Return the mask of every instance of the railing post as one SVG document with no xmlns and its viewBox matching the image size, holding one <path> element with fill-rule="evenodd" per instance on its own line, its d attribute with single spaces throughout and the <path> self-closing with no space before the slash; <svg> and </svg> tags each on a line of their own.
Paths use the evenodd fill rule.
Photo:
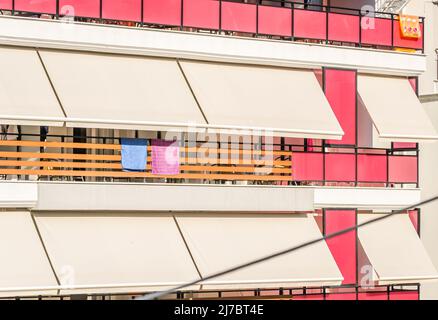
<svg viewBox="0 0 438 320">
<path fill-rule="evenodd" d="M 222 0 L 219 0 L 219 34 L 223 33 L 222 32 Z"/>
<path fill-rule="evenodd" d="M 180 22 L 180 30 L 183 30 L 184 23 L 183 19 L 184 21 L 184 13 L 183 15 L 184 7 L 184 0 L 181 0 L 181 7 Z"/>
<path fill-rule="evenodd" d="M 259 29 L 259 1 L 256 1 L 256 37 L 258 37 Z"/>
<path fill-rule="evenodd" d="M 15 15 L 15 0 L 12 0 L 12 16 Z"/>
<path fill-rule="evenodd" d="M 294 30 L 295 32 L 294 27 L 294 22 L 295 18 L 294 14 L 295 10 L 294 8 L 294 4 L 292 1 L 291 6 L 291 41 L 294 41 Z"/>
<path fill-rule="evenodd" d="M 60 12 L 59 8 L 60 10 L 59 5 L 59 0 L 56 0 L 56 18 L 58 21 Z"/>
<path fill-rule="evenodd" d="M 358 10 L 359 18 L 359 47 L 362 47 L 362 14 L 361 10 Z"/>
<path fill-rule="evenodd" d="M 140 26 L 143 27 L 144 23 L 144 0 L 141 0 L 141 19 Z"/>
<path fill-rule="evenodd" d="M 394 14 L 391 13 L 391 49 L 394 49 Z"/>
<path fill-rule="evenodd" d="M 389 187 L 389 161 L 390 153 L 388 149 L 386 151 L 386 184 L 385 182 L 386 187 Z"/>
<path fill-rule="evenodd" d="M 422 38 L 422 52 L 424 55 L 425 51 L 425 19 L 423 16 L 421 20 L 422 24 L 421 32 Z M 421 23 L 420 26 L 421 28 Z"/>
<path fill-rule="evenodd" d="M 327 185 L 326 184 L 326 142 L 324 139 L 322 142 L 323 164 L 323 186 Z"/>
<path fill-rule="evenodd" d="M 419 172 L 420 174 L 419 169 L 419 145 L 417 142 L 417 148 L 416 152 L 417 160 L 417 176 L 416 187 L 419 188 Z"/>
<path fill-rule="evenodd" d="M 326 37 L 325 41 L 327 45 L 329 41 L 329 17 L 330 7 L 327 6 L 326 9 Z"/>
</svg>

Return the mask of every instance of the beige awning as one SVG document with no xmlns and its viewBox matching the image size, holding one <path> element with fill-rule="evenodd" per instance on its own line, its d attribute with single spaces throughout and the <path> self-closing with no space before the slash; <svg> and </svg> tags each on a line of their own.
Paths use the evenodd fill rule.
<svg viewBox="0 0 438 320">
<path fill-rule="evenodd" d="M 27 125 L 62 126 L 64 115 L 37 53 L 34 49 L 28 49 L 4 47 L 0 47 L 0 124 Z"/>
<path fill-rule="evenodd" d="M 172 129 L 185 130 L 190 126 L 201 126 L 206 124 L 205 120 L 183 76 L 175 59 L 166 59 L 105 54 L 84 53 L 42 50 L 40 53 L 59 98 L 68 117 L 67 126 L 76 127 L 108 128 L 123 129 L 168 130 Z"/>
<path fill-rule="evenodd" d="M 438 279 L 438 274 L 407 214 L 398 214 L 371 224 L 361 227 L 358 232 L 359 239 L 362 246 L 369 261 L 376 273 L 379 284 L 404 283 L 416 283 L 425 280 Z M 358 223 L 363 223 L 371 219 L 381 216 L 381 214 L 358 214 Z"/>
<path fill-rule="evenodd" d="M 195 262 L 202 276 L 205 277 L 217 272 L 257 259 L 305 242 L 309 240 L 320 238 L 321 234 L 313 216 L 295 214 L 273 215 L 232 215 L 228 214 L 186 215 L 181 214 L 176 217 L 179 226 Z M 341 274 L 325 242 L 321 242 L 292 253 L 272 259 L 236 272 L 203 282 L 202 289 L 210 290 L 229 289 L 292 287 L 299 286 L 317 286 L 325 284 L 339 284 L 343 279 Z"/>
<path fill-rule="evenodd" d="M 101 214 L 88 212 L 84 214 L 78 213 L 62 214 L 36 214 L 36 222 L 62 287 L 61 293 L 126 293 L 162 290 L 200 278 L 198 274 L 172 216 L 164 214 L 160 215 L 127 213 L 123 214 Z M 198 289 L 197 285 L 190 289 Z"/>
<path fill-rule="evenodd" d="M 30 212 L 24 211 L 8 211 L 0 213 L 0 297 L 27 296 L 31 296 L 57 294 L 57 282 L 35 227 Z"/>
<path fill-rule="evenodd" d="M 318 82 L 313 70 L 304 70 L 246 65 L 200 62 L 180 61 L 181 66 L 210 126 L 221 129 L 228 128 L 251 132 L 251 130 L 272 132 L 275 136 L 338 139 L 342 138 L 343 132 Z"/>
<path fill-rule="evenodd" d="M 408 80 L 409 79 L 396 77 L 369 75 L 358 75 L 358 92 L 379 134 L 380 138 L 389 139 L 392 141 L 409 141 L 420 142 L 426 140 L 438 140 L 438 135 Z"/>
</svg>

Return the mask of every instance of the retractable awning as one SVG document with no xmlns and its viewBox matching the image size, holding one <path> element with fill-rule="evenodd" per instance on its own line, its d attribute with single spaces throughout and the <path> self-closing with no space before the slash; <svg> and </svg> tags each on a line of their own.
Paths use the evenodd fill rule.
<svg viewBox="0 0 438 320">
<path fill-rule="evenodd" d="M 404 78 L 386 76 L 366 75 L 358 75 L 358 92 L 379 134 L 380 138 L 389 139 L 392 141 L 408 141 L 420 142 L 426 140 L 438 140 L 438 135 L 410 84 L 408 79 Z"/>
<path fill-rule="evenodd" d="M 375 271 L 379 284 L 408 283 L 417 283 L 425 280 L 438 279 L 438 274 L 421 241 L 414 227 L 407 214 L 398 214 L 371 224 L 361 227 L 358 232 L 358 236 L 361 244 L 370 263 Z M 358 214 L 358 223 L 363 223 L 367 221 L 382 216 L 379 214 Z"/>
<path fill-rule="evenodd" d="M 0 213 L 0 296 L 3 297 L 44 295 L 57 294 L 57 284 L 55 276 L 51 269 L 49 261 L 46 255 L 42 244 L 39 238 L 30 213 L 22 211 L 5 211 Z"/>
<path fill-rule="evenodd" d="M 321 234 L 313 216 L 296 214 L 286 215 L 228 215 L 177 215 L 176 219 L 190 251 L 199 271 L 203 277 L 280 251 L 308 241 L 320 238 Z M 321 242 L 294 252 L 202 283 L 202 289 L 210 290 L 230 289 L 292 287 L 297 286 L 315 286 L 327 284 L 339 284 L 343 279 L 341 274 L 325 242 Z"/>
<path fill-rule="evenodd" d="M 274 135 L 288 137 L 301 137 L 335 139 L 340 139 L 344 134 L 318 82 L 313 70 L 300 70 L 296 69 L 220 63 L 185 61 L 179 61 L 182 69 L 197 99 L 210 126 L 221 129 L 226 128 L 234 128 L 251 133 L 252 130 L 271 131 Z"/>
<path fill-rule="evenodd" d="M 206 122 L 186 82 L 175 59 L 166 59 L 105 54 L 70 52 L 41 50 L 40 54 L 60 100 L 67 115 L 67 126 L 80 127 L 126 129 L 165 130 L 171 129 L 186 130 L 188 126 L 204 126 Z"/>
<path fill-rule="evenodd" d="M 151 215 L 128 213 L 120 215 L 114 214 L 95 214 L 88 212 L 84 214 L 79 213 L 63 214 L 37 214 L 35 218 L 55 271 L 64 289 L 60 294 L 83 293 L 106 293 L 135 292 L 163 290 L 199 278 L 198 274 L 172 216 L 166 215 Z M 199 285 L 191 288 L 198 289 Z"/>
<path fill-rule="evenodd" d="M 64 115 L 37 53 L 34 49 L 0 47 L 0 123 L 5 124 L 28 125 L 58 126 L 62 126 Z"/>
</svg>

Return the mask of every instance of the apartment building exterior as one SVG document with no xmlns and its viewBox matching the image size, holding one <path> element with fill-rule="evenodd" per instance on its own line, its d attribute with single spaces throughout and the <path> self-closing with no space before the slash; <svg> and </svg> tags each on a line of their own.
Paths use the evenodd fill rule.
<svg viewBox="0 0 438 320">
<path fill-rule="evenodd" d="M 222 298 L 313 300 L 414 300 L 438 297 L 435 204 L 410 210 L 309 247 L 214 279 L 201 281 L 212 274 L 358 224 L 414 204 L 434 193 L 434 164 L 438 134 L 430 67 L 435 61 L 436 36 L 430 30 L 438 9 L 429 1 L 326 1 L 322 2 L 179 0 L 41 0 L 0 1 L 0 124 L 0 256 L 3 264 L 0 276 L 1 298 L 98 298 L 125 299 L 168 289 L 196 279 L 202 280 L 167 297 L 175 299 Z"/>
</svg>

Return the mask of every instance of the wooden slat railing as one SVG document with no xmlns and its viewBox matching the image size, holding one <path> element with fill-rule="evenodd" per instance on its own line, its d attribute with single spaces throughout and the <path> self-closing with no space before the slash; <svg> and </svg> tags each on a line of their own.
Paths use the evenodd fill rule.
<svg viewBox="0 0 438 320">
<path fill-rule="evenodd" d="M 152 147 L 148 146 L 147 166 L 145 172 L 126 172 L 122 170 L 121 161 L 121 146 L 116 144 L 106 144 L 59 142 L 19 141 L 0 141 L 0 175 L 25 175 L 43 177 L 90 177 L 113 178 L 136 178 L 153 179 L 158 178 L 200 180 L 225 180 L 234 181 L 238 180 L 272 182 L 285 181 L 292 181 L 292 153 L 288 151 L 268 151 L 237 149 L 223 149 L 191 147 L 180 147 L 180 174 L 174 175 L 159 175 L 151 173 Z M 75 149 L 85 149 L 87 154 L 76 154 L 71 151 Z M 209 156 L 198 156 L 198 151 L 200 155 L 207 152 Z M 114 154 L 97 154 L 100 152 L 109 152 Z M 11 151 L 11 147 L 15 147 L 17 151 Z M 265 157 L 259 160 L 258 157 Z"/>
</svg>

